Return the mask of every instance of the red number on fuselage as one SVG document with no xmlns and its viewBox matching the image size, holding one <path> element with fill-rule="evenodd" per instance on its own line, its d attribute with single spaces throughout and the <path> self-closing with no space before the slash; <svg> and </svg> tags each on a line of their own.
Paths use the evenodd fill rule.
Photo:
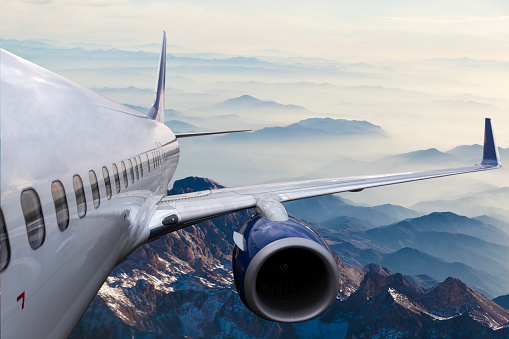
<svg viewBox="0 0 509 339">
<path fill-rule="evenodd" d="M 17 298 L 17 302 L 19 302 L 22 298 L 22 309 L 24 309 L 25 297 L 25 292 L 21 293 Z"/>
</svg>

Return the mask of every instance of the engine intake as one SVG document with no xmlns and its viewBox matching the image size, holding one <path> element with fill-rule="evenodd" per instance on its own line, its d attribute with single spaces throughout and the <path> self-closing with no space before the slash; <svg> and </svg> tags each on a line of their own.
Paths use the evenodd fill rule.
<svg viewBox="0 0 509 339">
<path fill-rule="evenodd" d="M 257 315 L 266 319 L 279 322 L 301 322 L 317 317 L 326 311 L 335 301 L 339 288 L 338 271 L 337 266 L 331 251 L 326 243 L 317 233 L 304 223 L 291 217 L 285 221 L 271 221 L 259 215 L 254 215 L 241 229 L 245 242 L 244 252 L 236 245 L 232 257 L 235 282 L 239 295 L 246 306 Z"/>
</svg>

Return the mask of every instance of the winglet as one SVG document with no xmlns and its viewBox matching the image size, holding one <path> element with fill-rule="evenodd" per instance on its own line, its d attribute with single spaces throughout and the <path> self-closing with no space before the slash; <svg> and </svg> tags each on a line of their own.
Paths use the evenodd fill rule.
<svg viewBox="0 0 509 339">
<path fill-rule="evenodd" d="M 496 166 L 501 167 L 502 165 L 499 155 L 497 145 L 494 137 L 490 118 L 485 118 L 485 133 L 484 138 L 483 159 L 480 165 L 489 167 Z"/>
<path fill-rule="evenodd" d="M 159 63 L 158 75 L 156 81 L 154 102 L 148 114 L 148 117 L 159 122 L 164 123 L 164 108 L 165 86 L 166 60 L 166 34 L 163 30 L 163 36 L 161 53 Z"/>
</svg>

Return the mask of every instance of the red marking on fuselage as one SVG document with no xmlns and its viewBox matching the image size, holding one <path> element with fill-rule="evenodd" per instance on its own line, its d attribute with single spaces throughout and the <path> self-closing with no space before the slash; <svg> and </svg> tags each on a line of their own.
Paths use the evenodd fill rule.
<svg viewBox="0 0 509 339">
<path fill-rule="evenodd" d="M 17 298 L 17 302 L 19 302 L 22 298 L 22 309 L 24 309 L 25 297 L 25 292 L 21 293 Z"/>
</svg>

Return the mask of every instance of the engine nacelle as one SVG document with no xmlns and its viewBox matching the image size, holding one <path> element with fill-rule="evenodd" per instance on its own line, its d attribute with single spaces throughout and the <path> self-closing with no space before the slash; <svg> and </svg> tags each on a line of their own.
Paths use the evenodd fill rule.
<svg viewBox="0 0 509 339">
<path fill-rule="evenodd" d="M 240 232 L 244 239 L 244 251 L 235 245 L 232 258 L 235 282 L 238 293 L 245 305 L 257 315 L 268 320 L 280 322 L 301 322 L 317 317 L 330 308 L 336 299 L 339 288 L 338 271 L 337 265 L 330 249 L 323 239 L 312 229 L 302 222 L 291 217 L 284 221 L 271 221 L 257 214 L 252 217 L 242 228 Z"/>
</svg>

